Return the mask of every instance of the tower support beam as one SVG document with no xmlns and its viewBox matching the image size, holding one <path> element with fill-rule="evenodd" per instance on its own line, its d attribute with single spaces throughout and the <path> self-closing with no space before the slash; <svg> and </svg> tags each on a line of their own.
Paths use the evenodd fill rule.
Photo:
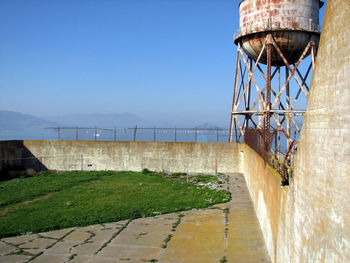
<svg viewBox="0 0 350 263">
<path fill-rule="evenodd" d="M 312 74 L 316 52 L 315 43 L 311 40 L 304 49 L 296 63 L 290 64 L 274 39 L 273 34 L 267 34 L 259 54 L 255 61 L 244 54 L 241 44 L 238 43 L 237 57 L 231 117 L 229 139 L 230 142 L 241 142 L 252 143 L 251 147 L 257 147 L 259 151 L 264 151 L 266 156 L 274 156 L 274 158 L 284 162 L 290 163 L 294 152 L 296 148 L 307 103 L 309 87 L 307 83 Z M 272 64 L 272 57 L 278 55 L 285 64 L 276 66 Z M 311 54 L 311 63 L 306 67 L 300 65 L 309 54 Z M 245 133 L 250 130 L 255 130 L 256 138 Z M 261 64 L 263 55 L 266 54 L 265 60 Z M 280 76 L 284 68 L 285 76 Z M 249 140 L 255 140 L 251 142 Z"/>
</svg>

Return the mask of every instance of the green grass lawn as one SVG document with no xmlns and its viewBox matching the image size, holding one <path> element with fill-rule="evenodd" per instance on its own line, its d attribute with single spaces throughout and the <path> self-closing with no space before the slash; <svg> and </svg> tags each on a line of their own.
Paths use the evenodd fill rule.
<svg viewBox="0 0 350 263">
<path fill-rule="evenodd" d="M 214 204 L 229 201 L 230 195 L 227 191 L 213 190 L 192 184 L 185 183 L 175 179 L 164 178 L 158 174 L 152 173 L 145 174 L 133 172 L 104 172 L 70 172 L 60 173 L 46 172 L 30 178 L 20 178 L 0 183 L 0 237 L 23 234 L 27 232 L 40 232 L 76 226 L 85 226 L 91 224 L 104 223 L 155 215 L 159 213 L 169 213 L 194 208 L 204 208 Z M 39 198 L 45 194 L 45 198 Z"/>
<path fill-rule="evenodd" d="M 85 172 L 75 171 L 77 172 L 63 172 L 58 174 L 55 172 L 43 172 L 37 176 L 25 178 L 21 178 L 13 179 L 9 181 L 0 182 L 0 209 L 5 206 L 16 203 L 32 199 L 36 197 L 42 196 L 48 193 L 60 191 L 88 181 L 96 180 L 100 177 L 115 174 L 115 172 L 109 171 L 95 172 L 97 171 Z"/>
</svg>

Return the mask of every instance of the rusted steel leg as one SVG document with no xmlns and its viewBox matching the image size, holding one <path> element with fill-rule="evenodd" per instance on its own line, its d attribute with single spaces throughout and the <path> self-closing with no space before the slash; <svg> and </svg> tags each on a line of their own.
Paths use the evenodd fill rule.
<svg viewBox="0 0 350 263">
<path fill-rule="evenodd" d="M 265 132 L 264 130 L 265 136 L 265 151 L 267 152 L 269 151 L 270 143 L 270 124 L 271 96 L 271 57 L 272 41 L 272 37 L 273 36 L 269 35 L 267 41 L 267 83 L 265 107 Z"/>
<path fill-rule="evenodd" d="M 230 127 L 229 134 L 229 142 L 232 142 L 232 140 L 234 129 L 234 117 L 232 112 L 235 110 L 236 106 L 237 91 L 238 87 L 238 82 L 240 66 L 240 45 L 238 48 L 237 56 L 236 71 L 235 78 L 234 91 L 232 104 L 231 115 Z M 236 130 L 235 131 L 236 133 Z"/>
</svg>

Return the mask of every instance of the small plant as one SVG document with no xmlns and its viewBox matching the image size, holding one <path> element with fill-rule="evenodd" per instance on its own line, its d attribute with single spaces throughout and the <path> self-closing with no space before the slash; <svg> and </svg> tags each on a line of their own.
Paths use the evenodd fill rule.
<svg viewBox="0 0 350 263">
<path fill-rule="evenodd" d="M 220 261 L 220 263 L 224 263 L 228 262 L 226 258 L 226 256 L 224 256 Z"/>
<path fill-rule="evenodd" d="M 170 177 L 176 177 L 187 176 L 187 173 L 174 173 L 170 175 L 172 176 Z"/>
<path fill-rule="evenodd" d="M 74 259 L 75 256 L 76 258 L 77 254 L 72 254 L 69 258 L 68 260 L 71 261 Z"/>
<path fill-rule="evenodd" d="M 140 232 L 136 238 L 137 239 L 138 239 L 143 236 L 147 234 L 146 232 L 142 232 L 141 234 Z"/>
<path fill-rule="evenodd" d="M 153 173 L 153 172 L 146 168 L 145 167 L 142 171 L 143 174 L 149 174 Z"/>
</svg>

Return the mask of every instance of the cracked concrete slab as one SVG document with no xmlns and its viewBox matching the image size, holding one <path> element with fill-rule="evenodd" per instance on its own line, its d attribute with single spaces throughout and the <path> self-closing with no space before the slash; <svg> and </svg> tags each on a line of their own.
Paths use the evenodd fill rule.
<svg viewBox="0 0 350 263">
<path fill-rule="evenodd" d="M 81 243 L 88 239 L 90 236 L 91 238 L 91 234 L 88 232 L 77 230 L 67 235 L 63 240 L 70 242 L 77 243 Z"/>
<path fill-rule="evenodd" d="M 19 245 L 19 247 L 25 250 L 28 249 L 37 249 L 41 250 L 45 249 L 50 246 L 57 241 L 53 239 L 40 238 L 36 238 L 36 239 L 30 241 Z"/>
<path fill-rule="evenodd" d="M 263 238 L 243 176 L 239 174 L 232 174 L 227 185 L 231 192 L 232 200 L 228 203 L 216 205 L 208 209 L 185 211 L 181 213 L 174 213 L 146 218 L 141 218 L 133 220 L 125 220 L 117 222 L 65 229 L 43 233 L 6 238 L 0 240 L 0 263 L 38 263 L 42 262 L 49 263 L 106 263 L 177 262 L 202 262 L 219 262 L 224 259 L 228 262 L 269 262 Z"/>
<path fill-rule="evenodd" d="M 91 242 L 96 243 L 104 243 L 108 241 L 116 232 L 116 230 L 104 229 L 99 231 L 93 230 L 92 230 L 95 235 L 90 240 Z"/>
<path fill-rule="evenodd" d="M 0 256 L 0 262 L 7 263 L 19 263 L 26 262 L 31 258 L 30 256 L 20 255 L 14 254 L 16 255 L 6 256 Z"/>
<path fill-rule="evenodd" d="M 40 233 L 40 237 L 41 236 L 49 238 L 56 239 L 56 240 L 60 239 L 66 235 L 67 234 L 75 228 L 69 228 L 67 229 L 57 230 L 48 232 Z"/>
<path fill-rule="evenodd" d="M 93 256 L 98 250 L 101 246 L 101 244 L 99 243 L 84 243 L 80 245 L 72 248 L 70 252 L 72 254 L 76 254 L 82 256 Z"/>
<path fill-rule="evenodd" d="M 103 250 L 99 255 L 103 257 L 108 258 L 119 260 L 124 260 L 128 259 L 133 260 L 145 260 L 143 261 L 158 259 L 162 248 L 158 247 L 138 246 L 124 245 L 126 246 L 118 245 L 110 245 L 104 249 Z"/>
<path fill-rule="evenodd" d="M 29 262 L 34 263 L 49 263 L 47 262 L 54 263 L 59 263 L 66 262 L 68 260 L 65 256 L 61 255 L 48 255 L 44 254 L 40 256 Z"/>
<path fill-rule="evenodd" d="M 58 242 L 52 247 L 46 250 L 45 253 L 50 254 L 67 255 L 69 254 L 71 249 L 76 245 L 76 243 L 65 241 L 62 241 Z"/>
<path fill-rule="evenodd" d="M 20 236 L 12 237 L 1 239 L 1 241 L 15 245 L 17 245 L 29 242 L 29 241 L 34 240 L 39 237 L 35 234 L 27 234 L 29 235 L 24 235 Z"/>
<path fill-rule="evenodd" d="M 8 254 L 13 252 L 17 250 L 17 248 L 11 245 L 9 245 L 3 242 L 0 242 L 0 256 Z"/>
</svg>

